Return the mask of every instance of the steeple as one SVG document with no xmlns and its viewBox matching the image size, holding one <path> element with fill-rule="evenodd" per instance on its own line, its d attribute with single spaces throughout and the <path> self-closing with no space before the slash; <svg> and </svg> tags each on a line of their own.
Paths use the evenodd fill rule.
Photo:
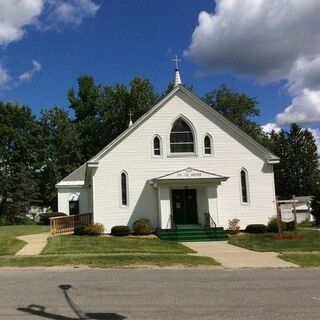
<svg viewBox="0 0 320 320">
<path fill-rule="evenodd" d="M 179 70 L 179 62 L 181 62 L 181 59 L 178 59 L 177 54 L 175 58 L 176 59 L 172 59 L 173 62 L 175 62 L 175 76 L 174 87 L 179 86 L 177 85 L 182 84 Z"/>
</svg>

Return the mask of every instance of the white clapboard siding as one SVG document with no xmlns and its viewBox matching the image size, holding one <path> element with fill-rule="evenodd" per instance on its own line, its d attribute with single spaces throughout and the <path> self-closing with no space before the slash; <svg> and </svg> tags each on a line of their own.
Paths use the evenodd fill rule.
<svg viewBox="0 0 320 320">
<path fill-rule="evenodd" d="M 241 228 L 251 223 L 267 223 L 268 218 L 275 215 L 273 166 L 267 163 L 258 149 L 223 123 L 181 91 L 178 91 L 165 105 L 128 135 L 122 142 L 118 144 L 100 159 L 93 181 L 93 197 L 94 217 L 95 221 L 103 223 L 109 231 L 113 225 L 130 225 L 140 217 L 150 218 L 154 226 L 159 226 L 157 190 L 147 183 L 148 180 L 174 171 L 190 167 L 230 177 L 226 182 L 222 182 L 218 189 L 218 205 L 219 225 L 226 227 L 229 219 L 236 218 L 240 219 Z M 185 116 L 193 125 L 196 131 L 196 142 L 197 156 L 190 156 L 168 157 L 169 149 L 169 137 L 171 125 L 181 115 Z M 240 171 L 243 166 L 248 172 L 250 205 L 241 205 L 240 188 Z M 126 208 L 121 206 L 120 181 L 120 174 L 123 169 L 128 173 L 129 193 L 129 204 Z M 163 157 L 152 157 L 152 140 L 155 135 L 161 136 Z M 210 156 L 204 155 L 203 142 L 206 132 L 212 136 L 214 155 Z M 199 210 L 206 210 L 205 204 L 201 202 Z M 198 192 L 198 199 L 206 197 L 203 193 Z"/>
</svg>

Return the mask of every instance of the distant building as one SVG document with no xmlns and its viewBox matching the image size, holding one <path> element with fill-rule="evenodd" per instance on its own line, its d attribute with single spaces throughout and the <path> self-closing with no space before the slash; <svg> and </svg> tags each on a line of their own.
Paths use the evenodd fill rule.
<svg viewBox="0 0 320 320">
<path fill-rule="evenodd" d="M 311 207 L 312 196 L 298 196 L 294 198 L 299 201 L 298 202 L 297 206 L 296 204 L 297 222 L 300 223 L 306 221 L 313 221 L 313 217 L 310 213 Z"/>
</svg>

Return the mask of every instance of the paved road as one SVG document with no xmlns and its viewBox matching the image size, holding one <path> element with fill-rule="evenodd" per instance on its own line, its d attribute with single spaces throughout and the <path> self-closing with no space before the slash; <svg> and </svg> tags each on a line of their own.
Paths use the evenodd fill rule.
<svg viewBox="0 0 320 320">
<path fill-rule="evenodd" d="M 7 271 L 0 271 L 0 319 L 54 319 L 59 320 L 82 319 L 101 319 L 110 320 L 133 319 L 181 319 L 185 320 L 194 319 L 270 319 L 279 320 L 286 319 L 305 320 L 320 319 L 320 270 L 289 269 L 285 270 L 216 270 L 87 270 L 52 270 Z"/>
</svg>

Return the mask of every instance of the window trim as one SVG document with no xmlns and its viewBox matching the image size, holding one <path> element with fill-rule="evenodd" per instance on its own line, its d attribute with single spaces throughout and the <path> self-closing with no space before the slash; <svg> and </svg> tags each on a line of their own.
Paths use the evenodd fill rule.
<svg viewBox="0 0 320 320">
<path fill-rule="evenodd" d="M 250 205 L 250 194 L 249 181 L 249 177 L 248 170 L 246 168 L 242 167 L 240 170 L 239 174 L 240 192 L 240 199 L 241 205 L 246 206 L 246 205 Z M 241 175 L 242 171 L 245 173 L 245 177 L 247 197 L 247 202 L 244 202 L 243 200 L 242 189 L 242 179 Z"/>
<path fill-rule="evenodd" d="M 179 114 L 171 123 L 169 127 L 169 130 L 167 136 L 167 142 L 168 140 L 167 149 L 167 157 L 185 157 L 196 156 L 198 155 L 198 151 L 197 134 L 194 126 L 192 122 L 186 117 L 182 114 Z M 173 126 L 178 119 L 182 119 L 189 127 L 193 136 L 193 143 L 194 151 L 192 152 L 171 152 L 171 145 L 170 136 Z"/>
<path fill-rule="evenodd" d="M 123 170 L 120 172 L 119 183 L 119 201 L 120 207 L 125 208 L 129 207 L 129 179 L 127 171 Z M 122 191 L 122 175 L 125 174 L 126 180 L 126 204 L 123 204 Z"/>
<path fill-rule="evenodd" d="M 213 156 L 214 154 L 213 140 L 211 134 L 207 133 L 206 133 L 203 138 L 203 156 L 207 157 L 209 156 Z M 210 153 L 205 153 L 206 148 L 205 145 L 205 141 L 206 137 L 208 137 L 210 141 Z"/>
<path fill-rule="evenodd" d="M 151 144 L 152 157 L 156 158 L 160 158 L 163 157 L 163 146 L 161 137 L 157 134 L 155 134 L 152 139 Z M 157 155 L 153 152 L 155 151 L 154 144 L 154 139 L 157 138 L 159 139 L 159 143 L 160 153 L 161 154 Z"/>
</svg>

